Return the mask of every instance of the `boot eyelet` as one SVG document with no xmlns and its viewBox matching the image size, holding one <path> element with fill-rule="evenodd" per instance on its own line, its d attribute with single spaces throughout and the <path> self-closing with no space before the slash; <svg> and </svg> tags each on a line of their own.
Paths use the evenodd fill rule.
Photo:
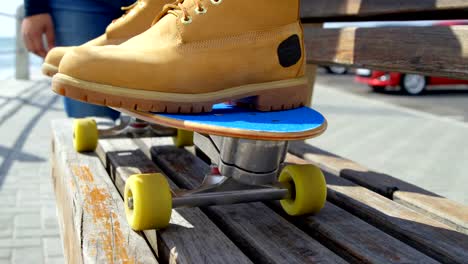
<svg viewBox="0 0 468 264">
<path fill-rule="evenodd" d="M 207 11 L 208 10 L 204 7 L 203 6 L 201 10 L 196 7 L 195 8 L 195 12 L 200 15 L 201 14 L 205 14 Z"/>
<path fill-rule="evenodd" d="M 192 22 L 192 18 L 189 16 L 185 17 L 183 17 L 180 19 L 183 24 L 191 24 Z"/>
<path fill-rule="evenodd" d="M 222 3 L 222 0 L 211 0 L 211 3 L 215 5 L 218 5 Z"/>
</svg>

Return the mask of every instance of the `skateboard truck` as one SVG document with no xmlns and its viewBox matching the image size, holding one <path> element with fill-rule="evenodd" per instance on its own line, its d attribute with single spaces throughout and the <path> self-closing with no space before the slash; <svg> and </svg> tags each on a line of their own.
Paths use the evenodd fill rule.
<svg viewBox="0 0 468 264">
<path fill-rule="evenodd" d="M 194 144 L 201 150 L 217 165 L 216 169 L 211 171 L 219 171 L 219 173 L 211 173 L 205 176 L 204 180 L 200 186 L 196 189 L 190 190 L 176 190 L 172 199 L 172 208 L 187 207 L 195 207 L 252 202 L 257 201 L 280 200 L 290 198 L 290 190 L 285 186 L 276 180 L 280 166 L 284 160 L 287 149 L 287 142 L 277 141 L 261 141 L 226 137 L 203 135 L 198 133 L 194 133 Z M 128 199 L 127 206 L 133 210 L 133 199 Z"/>
<path fill-rule="evenodd" d="M 177 190 L 171 191 L 165 176 L 159 173 L 153 174 L 141 174 L 133 175 L 127 180 L 124 194 L 127 219 L 131 227 L 135 230 L 141 230 L 167 227 L 169 223 L 172 209 L 183 207 L 198 207 L 263 201 L 280 200 L 283 208 L 289 215 L 300 215 L 318 212 L 325 205 L 326 193 L 326 186 L 323 174 L 315 165 L 291 165 L 283 166 L 288 146 L 288 141 L 279 141 L 257 140 L 217 136 L 194 133 L 194 145 L 211 160 L 212 166 L 211 173 L 207 174 L 199 187 L 191 190 Z"/>
<path fill-rule="evenodd" d="M 229 177 L 218 175 L 207 175 L 204 181 L 197 189 L 191 190 L 176 190 L 172 199 L 172 208 L 189 207 L 197 207 L 229 204 L 244 203 L 257 201 L 278 200 L 284 199 L 289 197 L 289 191 L 279 184 L 276 186 L 270 186 L 266 185 L 262 186 L 250 186 L 239 183 Z"/>
<path fill-rule="evenodd" d="M 174 129 L 169 128 L 158 125 L 152 124 L 140 119 L 130 116 L 121 116 L 119 124 L 115 125 L 107 119 L 96 119 L 97 123 L 109 128 L 102 128 L 98 129 L 98 133 L 100 137 L 109 137 L 121 135 L 125 134 L 138 135 L 144 134 L 149 131 L 155 134 L 158 134 L 159 130 L 163 130 L 163 135 L 168 133 L 166 131 L 174 132 Z"/>
<path fill-rule="evenodd" d="M 288 144 L 284 141 L 265 141 L 206 135 L 198 133 L 194 133 L 194 144 L 207 156 L 208 156 L 219 171 L 219 175 L 210 173 L 205 178 L 202 184 L 196 189 L 188 191 L 177 191 L 172 200 L 173 207 L 190 207 L 215 205 L 241 203 L 258 201 L 277 200 L 285 199 L 290 197 L 290 192 L 287 187 L 277 181 L 278 173 L 281 165 L 284 160 Z"/>
<path fill-rule="evenodd" d="M 194 133 L 194 144 L 206 155 L 211 159 L 212 163 L 217 165 L 221 174 L 232 178 L 241 183 L 252 185 L 270 184 L 276 181 L 280 167 L 284 160 L 288 149 L 288 141 L 278 141 L 256 140 L 237 138 L 205 135 L 198 133 Z"/>
<path fill-rule="evenodd" d="M 210 173 L 206 175 L 202 183 L 198 188 L 191 190 L 175 190 L 172 199 L 172 208 L 187 207 L 195 207 L 215 205 L 230 204 L 286 199 L 291 196 L 288 188 L 277 181 L 278 172 L 287 152 L 287 142 L 283 141 L 265 141 L 205 135 L 194 132 L 194 143 L 203 153 L 209 157 L 216 166 L 215 173 Z M 133 209 L 133 199 L 128 199 L 128 206 Z"/>
</svg>

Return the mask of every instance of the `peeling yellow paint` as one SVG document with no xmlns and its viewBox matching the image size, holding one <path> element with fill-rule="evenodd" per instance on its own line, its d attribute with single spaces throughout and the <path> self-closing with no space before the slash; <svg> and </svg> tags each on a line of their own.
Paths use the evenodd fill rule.
<svg viewBox="0 0 468 264">
<path fill-rule="evenodd" d="M 135 263 L 134 259 L 128 256 L 126 239 L 121 229 L 117 214 L 111 210 L 111 205 L 113 201 L 111 196 L 107 189 L 95 186 L 93 174 L 92 174 L 88 166 L 74 166 L 72 169 L 73 173 L 81 180 L 80 190 L 85 198 L 84 201 L 83 209 L 86 215 L 91 216 L 93 221 L 96 232 L 87 234 L 89 236 L 96 236 L 92 238 L 88 238 L 89 242 L 96 245 L 99 244 L 99 248 L 103 249 L 108 264 L 109 263 L 117 263 L 130 264 Z M 90 253 L 98 254 L 95 251 Z"/>
<path fill-rule="evenodd" d="M 88 166 L 73 166 L 72 169 L 73 173 L 79 178 L 83 181 L 88 182 L 93 182 L 94 180 L 93 174 L 91 172 Z"/>
</svg>

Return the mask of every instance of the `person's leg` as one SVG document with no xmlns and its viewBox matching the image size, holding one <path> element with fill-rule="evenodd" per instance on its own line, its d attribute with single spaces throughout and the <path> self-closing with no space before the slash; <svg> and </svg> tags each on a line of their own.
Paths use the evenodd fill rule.
<svg viewBox="0 0 468 264">
<path fill-rule="evenodd" d="M 55 25 L 56 42 L 56 46 L 70 46 L 79 45 L 97 37 L 103 33 L 110 22 L 121 14 L 117 8 L 116 12 L 102 13 L 83 12 L 72 10 L 52 10 L 51 14 Z M 119 117 L 120 113 L 109 108 L 80 102 L 66 97 L 64 97 L 64 107 L 67 114 L 70 117 L 78 118 L 90 116 L 95 116 L 108 117 L 115 120 Z"/>
</svg>

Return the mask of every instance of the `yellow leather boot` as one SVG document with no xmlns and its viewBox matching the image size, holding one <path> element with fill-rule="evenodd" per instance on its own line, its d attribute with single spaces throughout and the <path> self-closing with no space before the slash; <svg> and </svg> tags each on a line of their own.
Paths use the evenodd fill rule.
<svg viewBox="0 0 468 264">
<path fill-rule="evenodd" d="M 312 93 L 304 73 L 305 63 L 303 37 L 303 31 L 299 19 L 299 0 L 179 0 L 174 4 L 166 5 L 162 13 L 155 19 L 156 23 L 148 30 L 118 46 L 88 47 L 77 48 L 65 55 L 59 68 L 59 73 L 54 76 L 52 89 L 56 92 L 74 99 L 100 105 L 158 112 L 183 113 L 193 113 L 210 111 L 213 104 L 229 100 L 237 100 L 246 98 L 258 109 L 264 111 L 288 109 L 308 104 Z"/>
<path fill-rule="evenodd" d="M 116 45 L 120 44 L 129 39 L 145 31 L 151 26 L 154 19 L 161 11 L 164 5 L 172 1 L 170 0 L 137 0 L 135 3 L 127 7 L 122 7 L 122 10 L 126 10 L 127 12 L 119 18 L 113 21 L 107 28 L 105 33 L 97 38 L 89 41 L 81 46 L 93 46 Z M 44 75 L 52 76 L 58 72 L 58 67 L 65 53 L 75 47 L 55 47 L 48 53 L 42 66 L 42 71 Z"/>
</svg>

